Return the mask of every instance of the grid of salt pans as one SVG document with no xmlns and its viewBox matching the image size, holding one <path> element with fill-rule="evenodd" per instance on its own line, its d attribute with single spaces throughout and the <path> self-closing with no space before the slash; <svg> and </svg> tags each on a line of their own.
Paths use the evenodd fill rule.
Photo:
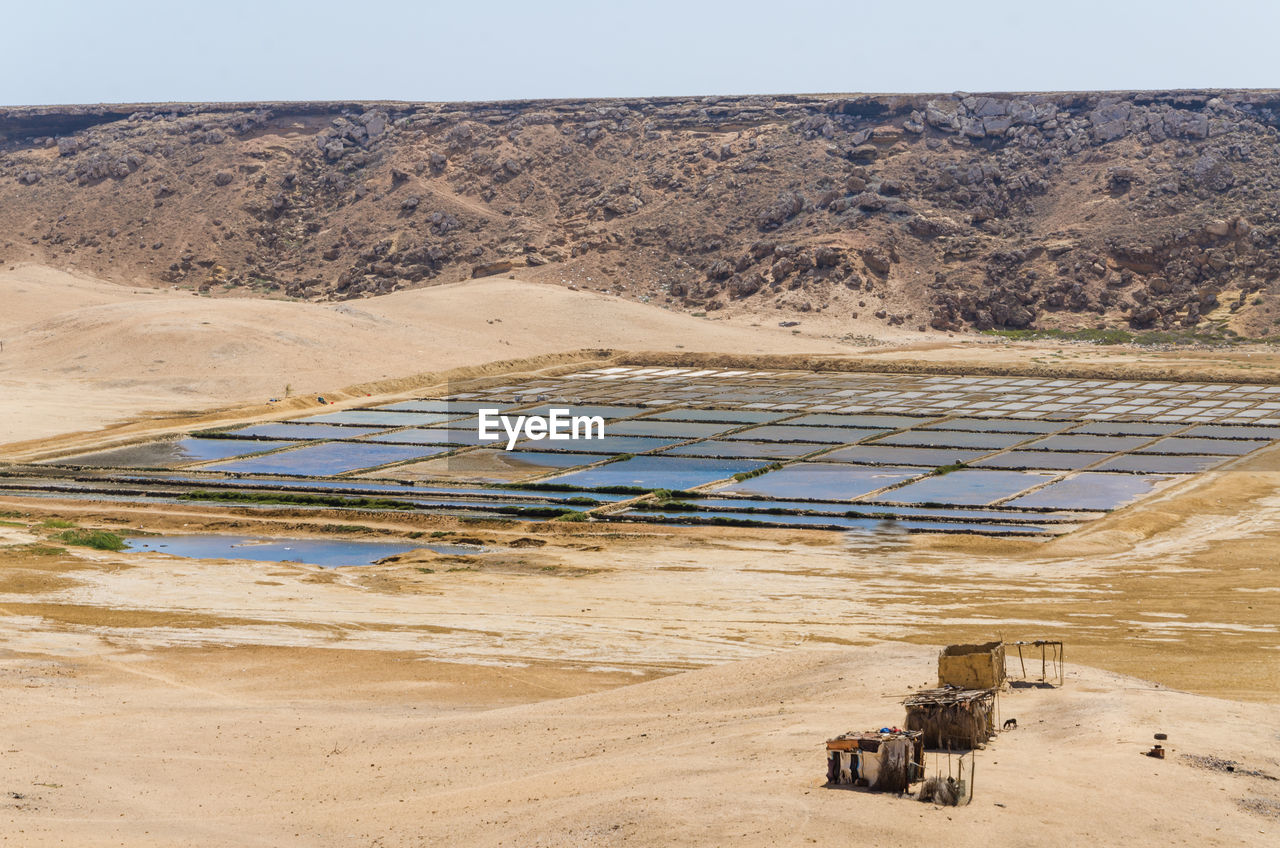
<svg viewBox="0 0 1280 848">
<path fill-rule="evenodd" d="M 578 403 L 623 403 L 650 406 L 674 404 L 763 410 L 970 416 L 1021 419 L 1143 421 L 1177 423 L 1280 424 L 1280 386 L 1193 382 L 1155 382 L 1001 377 L 732 370 L 619 366 L 529 382 L 518 391 Z"/>
</svg>

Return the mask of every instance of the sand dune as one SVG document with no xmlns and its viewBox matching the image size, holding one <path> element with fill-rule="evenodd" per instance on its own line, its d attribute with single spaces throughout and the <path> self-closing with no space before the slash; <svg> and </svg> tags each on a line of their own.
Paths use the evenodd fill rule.
<svg viewBox="0 0 1280 848">
<path fill-rule="evenodd" d="M 711 321 L 601 294 L 502 278 L 488 278 L 334 304 L 197 296 L 185 291 L 120 286 L 35 265 L 0 272 L 0 445 L 99 428 L 146 415 L 205 410 L 282 396 L 332 393 L 355 384 L 392 381 L 503 361 L 521 361 L 526 369 L 545 366 L 543 359 L 586 349 L 663 352 L 651 361 L 704 365 L 710 360 L 681 360 L 684 354 L 725 354 L 719 364 L 740 367 L 812 367 L 814 360 L 834 355 L 900 367 L 990 368 L 1060 374 L 1071 369 L 1108 378 L 1274 379 L 1280 372 L 1280 360 L 1267 349 L 1163 353 L 1100 346 L 1055 346 L 969 339 L 946 342 L 899 333 L 887 344 L 863 348 L 836 340 L 849 330 L 828 316 L 817 316 L 797 330 L 776 328 L 766 319 L 740 315 Z"/>
<path fill-rule="evenodd" d="M 100 426 L 150 410 L 163 411 L 266 399 L 275 395 L 331 392 L 348 385 L 509 359 L 522 359 L 584 348 L 651 349 L 760 353 L 835 352 L 850 348 L 772 328 L 713 322 L 599 294 L 568 290 L 560 286 L 490 278 L 335 304 L 194 296 L 189 292 L 130 288 L 74 276 L 37 265 L 0 273 L 0 337 L 5 341 L 0 363 L 0 444 Z"/>
</svg>

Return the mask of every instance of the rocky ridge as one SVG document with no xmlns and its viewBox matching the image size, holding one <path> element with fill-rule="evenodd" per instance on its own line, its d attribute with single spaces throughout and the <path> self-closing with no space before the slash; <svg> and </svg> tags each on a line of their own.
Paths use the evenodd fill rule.
<svg viewBox="0 0 1280 848">
<path fill-rule="evenodd" d="M 1049 327 L 1213 328 L 1255 336 L 1271 335 L 1280 317 L 1275 297 L 1280 270 L 1279 170 L 1280 94 L 1261 91 L 878 96 L 858 95 L 434 104 L 394 103 L 257 103 L 15 108 L 0 110 L 0 259 L 74 266 L 108 278 L 174 285 L 208 293 L 245 290 L 308 299 L 346 299 L 474 276 L 512 274 L 607 291 L 686 310 L 742 309 L 789 315 L 820 311 L 830 317 L 940 330 Z"/>
</svg>

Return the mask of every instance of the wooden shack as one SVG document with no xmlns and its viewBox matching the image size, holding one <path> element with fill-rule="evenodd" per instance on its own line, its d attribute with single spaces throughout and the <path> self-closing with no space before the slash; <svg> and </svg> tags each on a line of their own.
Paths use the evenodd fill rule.
<svg viewBox="0 0 1280 848">
<path fill-rule="evenodd" d="M 938 656 L 938 683 L 939 687 L 952 686 L 968 689 L 998 689 L 1004 684 L 1006 676 L 1004 643 L 1000 641 L 978 644 L 959 644 L 947 646 Z"/>
<path fill-rule="evenodd" d="M 903 701 L 906 711 L 905 723 L 908 730 L 922 732 L 924 745 L 928 748 L 946 750 L 970 750 L 980 747 L 995 735 L 995 708 L 996 690 L 989 688 L 973 689 L 948 686 L 914 693 Z"/>
<path fill-rule="evenodd" d="M 921 779 L 924 768 L 924 746 L 921 733 L 894 728 L 877 731 L 847 733 L 827 741 L 827 781 L 829 785 L 844 785 L 863 786 L 873 791 L 901 793 L 908 793 L 910 784 Z"/>
</svg>

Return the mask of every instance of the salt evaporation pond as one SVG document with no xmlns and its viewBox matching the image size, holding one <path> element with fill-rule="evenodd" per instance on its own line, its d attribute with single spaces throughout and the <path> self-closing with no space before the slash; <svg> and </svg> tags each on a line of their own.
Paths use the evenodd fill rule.
<svg viewBox="0 0 1280 848">
<path fill-rule="evenodd" d="M 125 551 L 155 552 L 196 559 L 231 559 L 267 562 L 293 562 L 311 564 L 327 568 L 369 565 L 387 557 L 423 548 L 444 554 L 474 554 L 480 549 L 465 546 L 434 544 L 394 543 L 342 540 L 271 538 L 218 535 L 159 536 L 127 537 Z"/>
</svg>

